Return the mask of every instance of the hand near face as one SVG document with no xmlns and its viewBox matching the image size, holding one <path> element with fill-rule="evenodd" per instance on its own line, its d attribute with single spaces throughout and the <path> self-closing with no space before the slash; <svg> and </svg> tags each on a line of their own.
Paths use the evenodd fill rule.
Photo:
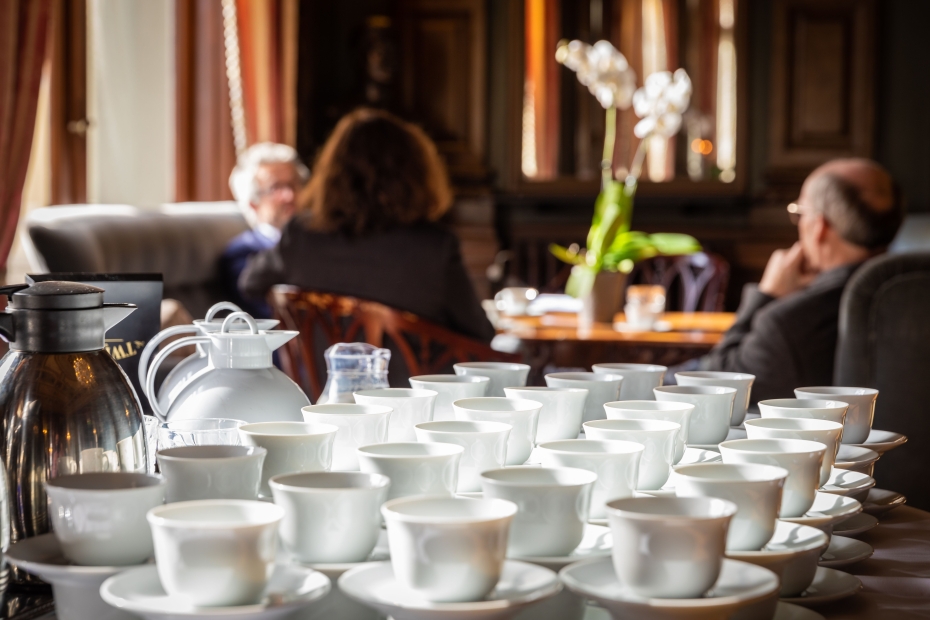
<svg viewBox="0 0 930 620">
<path fill-rule="evenodd" d="M 797 241 L 791 248 L 776 250 L 769 259 L 762 278 L 759 284 L 759 290 L 773 297 L 778 298 L 803 289 L 809 285 L 816 275 L 807 266 L 801 244 Z"/>
</svg>

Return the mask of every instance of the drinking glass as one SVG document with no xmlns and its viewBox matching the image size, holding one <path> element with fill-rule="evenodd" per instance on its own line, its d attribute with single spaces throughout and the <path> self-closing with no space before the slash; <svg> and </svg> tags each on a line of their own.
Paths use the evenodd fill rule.
<svg viewBox="0 0 930 620">
<path fill-rule="evenodd" d="M 238 428 L 246 422 L 238 419 L 217 418 L 206 418 L 204 419 L 194 419 L 169 421 L 161 424 L 158 429 L 158 450 L 186 446 L 215 445 L 242 445 Z"/>
<path fill-rule="evenodd" d="M 661 316 L 665 310 L 666 294 L 665 287 L 658 285 L 632 285 L 627 288 L 627 298 L 624 310 L 626 323 L 631 326 L 646 329 L 650 329 Z"/>
</svg>

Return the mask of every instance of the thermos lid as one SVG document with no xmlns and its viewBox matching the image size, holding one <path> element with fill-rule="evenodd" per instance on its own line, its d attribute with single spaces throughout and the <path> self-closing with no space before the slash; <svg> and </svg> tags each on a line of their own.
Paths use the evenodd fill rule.
<svg viewBox="0 0 930 620">
<path fill-rule="evenodd" d="M 72 282 L 60 281 L 47 281 L 36 283 L 9 296 L 9 305 L 15 309 L 62 310 L 89 309 L 102 307 L 104 290 L 90 285 Z"/>
</svg>

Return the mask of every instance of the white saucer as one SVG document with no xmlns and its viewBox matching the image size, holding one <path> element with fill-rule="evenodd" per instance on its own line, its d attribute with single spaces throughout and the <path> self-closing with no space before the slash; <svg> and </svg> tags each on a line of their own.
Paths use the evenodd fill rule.
<svg viewBox="0 0 930 620">
<path fill-rule="evenodd" d="M 483 492 L 479 491 L 477 492 L 469 492 L 455 493 L 456 497 L 462 498 L 475 499 L 483 499 Z"/>
<path fill-rule="evenodd" d="M 694 447 L 686 447 L 681 460 L 675 465 L 684 465 L 701 463 L 722 462 L 722 457 L 719 451 L 710 449 L 702 449 Z"/>
<path fill-rule="evenodd" d="M 779 587 L 779 579 L 772 571 L 747 563 L 725 559 L 717 582 L 706 597 L 695 599 L 651 599 L 637 596 L 618 582 L 613 567 L 611 558 L 602 558 L 575 563 L 563 569 L 559 575 L 565 585 L 579 596 L 591 599 L 607 609 L 617 618 L 636 618 L 640 620 L 655 620 L 673 617 L 683 620 L 710 620 L 729 616 L 738 609 L 764 600 L 775 594 Z"/>
<path fill-rule="evenodd" d="M 655 332 L 668 332 L 672 330 L 672 325 L 668 321 L 660 320 L 653 323 L 651 327 L 647 328 L 632 325 L 625 322 L 613 322 L 613 329 L 619 332 L 626 333 L 640 333 L 652 331 Z"/>
<path fill-rule="evenodd" d="M 803 517 L 779 517 L 780 520 L 821 528 L 839 523 L 861 512 L 862 504 L 856 500 L 846 496 L 824 493 L 817 491 L 812 507 Z"/>
<path fill-rule="evenodd" d="M 647 497 L 677 497 L 676 492 L 674 487 L 667 486 L 656 490 L 640 490 L 634 491 L 634 497 L 638 498 Z"/>
<path fill-rule="evenodd" d="M 822 615 L 810 609 L 790 603 L 779 601 L 774 615 L 772 620 L 825 620 Z"/>
<path fill-rule="evenodd" d="M 146 620 L 176 620 L 180 618 L 208 618 L 212 620 L 270 620 L 287 615 L 324 597 L 331 589 L 330 579 L 320 572 L 294 564 L 276 564 L 262 601 L 252 605 L 224 607 L 196 607 L 169 595 L 163 590 L 155 565 L 148 565 L 127 570 L 106 580 L 100 588 L 100 594 L 104 601 L 113 606 L 140 616 Z"/>
<path fill-rule="evenodd" d="M 726 558 L 746 562 L 769 569 L 781 578 L 781 592 L 791 594 L 804 590 L 811 582 L 814 576 L 821 553 L 827 547 L 829 538 L 826 533 L 816 528 L 777 520 L 775 531 L 771 539 L 760 551 L 726 551 Z"/>
<path fill-rule="evenodd" d="M 812 583 L 805 592 L 796 597 L 781 599 L 784 601 L 804 606 L 809 605 L 817 605 L 842 599 L 856 594 L 862 587 L 861 581 L 857 577 L 841 571 L 829 568 L 819 567 Z"/>
<path fill-rule="evenodd" d="M 848 536 L 857 536 L 875 527 L 878 523 L 878 519 L 872 515 L 868 514 L 862 513 L 834 525 L 833 532 L 835 535 Z"/>
<path fill-rule="evenodd" d="M 345 572 L 363 564 L 370 562 L 386 561 L 390 559 L 390 552 L 388 542 L 388 538 L 386 529 L 380 529 L 375 547 L 370 555 L 364 562 L 350 563 L 302 563 L 295 559 L 288 558 L 282 563 L 294 562 L 310 568 L 317 571 L 321 572 L 331 579 L 335 579 Z"/>
<path fill-rule="evenodd" d="M 59 542 L 54 534 L 49 533 L 22 540 L 12 544 L 5 555 L 9 563 L 47 582 L 52 585 L 58 620 L 84 620 L 91 617 L 97 620 L 133 620 L 132 615 L 112 607 L 100 599 L 99 586 L 110 577 L 128 568 L 124 566 L 118 567 L 84 566 L 73 565 L 63 556 Z"/>
<path fill-rule="evenodd" d="M 821 492 L 849 496 L 861 502 L 865 500 L 869 490 L 875 486 L 875 480 L 870 476 L 861 472 L 837 468 L 833 467 L 828 482 L 818 490 Z"/>
<path fill-rule="evenodd" d="M 874 553 L 874 549 L 867 543 L 851 538 L 835 535 L 831 537 L 829 545 L 822 555 L 818 565 L 831 568 L 841 568 L 867 559 Z"/>
<path fill-rule="evenodd" d="M 609 557 L 612 551 L 613 541 L 609 527 L 587 523 L 585 525 L 583 538 L 579 546 L 567 556 L 547 557 L 513 557 L 513 559 L 542 566 L 557 572 L 569 564 L 579 561 L 592 558 Z"/>
<path fill-rule="evenodd" d="M 395 579 L 390 562 L 370 563 L 351 570 L 338 579 L 338 586 L 346 595 L 391 617 L 395 620 L 479 620 L 483 618 L 504 619 L 516 614 L 524 607 L 555 595 L 562 589 L 557 574 L 547 568 L 513 560 L 506 560 L 497 588 L 485 600 L 467 603 L 432 603 L 424 600 L 400 585 Z"/>
<path fill-rule="evenodd" d="M 858 471 L 865 474 L 872 475 L 876 461 L 880 458 L 880 454 L 872 449 L 857 446 L 841 444 L 839 447 L 834 465 L 837 468 Z"/>
<path fill-rule="evenodd" d="M 903 494 L 883 489 L 876 488 L 872 488 L 869 492 L 863 505 L 863 511 L 874 516 L 878 516 L 883 514 L 906 503 L 906 498 Z"/>
<path fill-rule="evenodd" d="M 729 427 L 728 433 L 724 441 L 736 440 L 737 439 L 746 439 L 747 437 L 746 431 L 737 427 Z M 686 447 L 692 448 L 715 451 L 719 452 L 719 444 L 703 444 L 689 443 Z"/>
<path fill-rule="evenodd" d="M 908 441 L 907 437 L 900 433 L 872 429 L 869 434 L 866 440 L 863 444 L 848 444 L 858 447 L 866 448 L 874 451 L 882 455 L 886 452 L 902 445 Z"/>
</svg>

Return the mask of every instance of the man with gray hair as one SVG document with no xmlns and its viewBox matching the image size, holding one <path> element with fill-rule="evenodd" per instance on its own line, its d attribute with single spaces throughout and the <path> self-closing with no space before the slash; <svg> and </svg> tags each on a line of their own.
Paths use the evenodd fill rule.
<svg viewBox="0 0 930 620">
<path fill-rule="evenodd" d="M 229 180 L 231 190 L 251 228 L 233 239 L 228 245 L 221 259 L 221 266 L 227 298 L 255 316 L 266 317 L 271 315 L 266 303 L 247 300 L 238 291 L 237 282 L 249 256 L 274 247 L 280 239 L 280 231 L 295 213 L 297 195 L 309 178 L 309 170 L 300 160 L 296 151 L 288 145 L 265 142 L 253 145 L 240 156 Z"/>
<path fill-rule="evenodd" d="M 774 398 L 794 398 L 793 388 L 832 384 L 840 302 L 844 287 L 856 269 L 868 259 L 885 251 L 897 232 L 903 218 L 903 200 L 890 174 L 876 162 L 864 159 L 840 159 L 823 164 L 807 177 L 797 201 L 788 205 L 789 214 L 798 227 L 799 240 L 789 249 L 775 251 L 769 260 L 758 288 L 745 293 L 734 324 L 721 341 L 699 364 L 699 369 L 749 373 L 756 376 L 752 391 L 752 402 Z"/>
</svg>

